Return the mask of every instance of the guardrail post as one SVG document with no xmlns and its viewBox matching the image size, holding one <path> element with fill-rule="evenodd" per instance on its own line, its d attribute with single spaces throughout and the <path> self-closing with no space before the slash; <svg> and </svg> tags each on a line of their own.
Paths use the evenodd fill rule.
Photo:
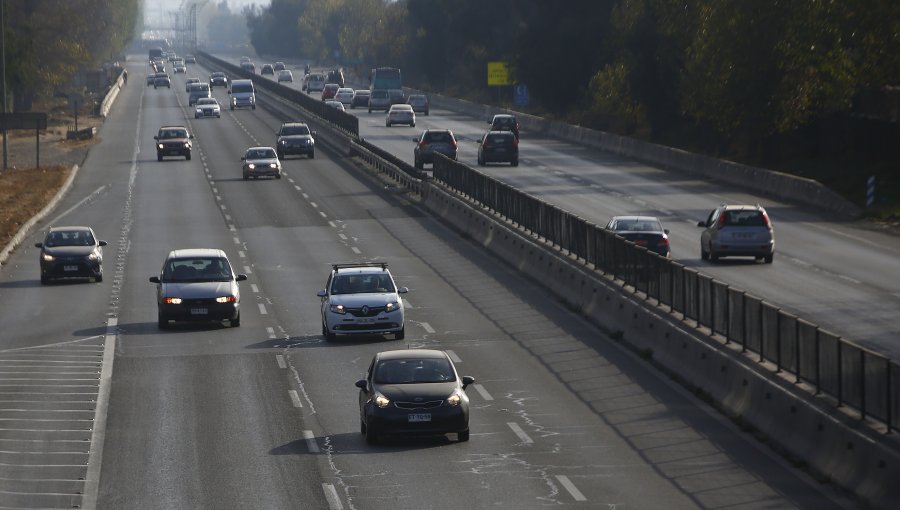
<svg viewBox="0 0 900 510">
<path fill-rule="evenodd" d="M 742 333 L 741 352 L 746 354 L 747 348 L 747 340 L 749 333 L 749 316 L 747 312 L 747 307 L 746 292 L 742 291 L 741 296 L 742 327 Z"/>
<path fill-rule="evenodd" d="M 782 369 L 782 346 L 781 323 L 781 309 L 777 309 L 776 312 L 776 373 L 780 373 Z"/>
<path fill-rule="evenodd" d="M 843 349 L 842 347 L 843 343 L 839 337 L 837 343 L 837 375 L 838 389 L 837 394 L 838 402 L 837 407 L 842 407 L 843 403 Z"/>
<path fill-rule="evenodd" d="M 758 321 L 759 321 L 759 362 L 761 363 L 765 361 L 765 349 L 764 326 L 764 302 L 760 301 Z"/>
<path fill-rule="evenodd" d="M 820 349 L 821 351 L 820 342 L 820 328 L 816 326 L 815 333 L 815 372 L 816 390 L 815 394 L 818 395 L 821 393 L 821 358 Z"/>
<path fill-rule="evenodd" d="M 716 332 L 716 318 L 715 311 L 716 313 L 715 300 L 715 281 L 711 278 L 709 282 L 709 310 L 710 326 L 711 334 L 714 336 Z"/>
<path fill-rule="evenodd" d="M 699 277 L 695 279 L 694 294 L 695 296 L 694 311 L 696 315 L 696 326 L 699 328 L 701 325 L 701 315 L 700 311 L 701 305 L 701 294 L 700 290 Z"/>
<path fill-rule="evenodd" d="M 892 398 L 892 368 L 891 370 L 892 364 L 890 359 L 886 359 L 886 402 L 886 413 L 887 433 L 890 434 L 893 428 L 893 416 L 892 409 L 893 405 Z"/>
<path fill-rule="evenodd" d="M 796 376 L 795 383 L 801 383 L 801 367 L 802 365 L 800 357 L 801 356 L 800 339 L 800 320 L 796 318 L 794 322 L 795 326 L 795 350 Z"/>
<path fill-rule="evenodd" d="M 724 305 L 725 321 L 725 342 L 727 346 L 730 343 L 731 337 L 731 320 L 730 291 L 730 286 L 726 285 L 725 288 L 725 301 Z"/>
<path fill-rule="evenodd" d="M 860 402 L 861 419 L 866 419 L 866 381 L 865 352 L 863 349 L 859 349 L 860 355 Z"/>
</svg>

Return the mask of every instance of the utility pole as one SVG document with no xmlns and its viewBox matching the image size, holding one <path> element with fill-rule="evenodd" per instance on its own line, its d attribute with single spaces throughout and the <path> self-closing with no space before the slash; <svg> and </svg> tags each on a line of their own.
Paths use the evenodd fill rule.
<svg viewBox="0 0 900 510">
<path fill-rule="evenodd" d="M 6 72 L 5 45 L 5 6 L 6 0 L 0 0 L 0 53 L 2 53 L 2 84 L 3 106 L 3 112 L 4 116 L 8 112 L 7 103 Z M 2 131 L 3 145 L 3 169 L 8 170 L 8 150 L 7 131 L 4 127 Z"/>
</svg>

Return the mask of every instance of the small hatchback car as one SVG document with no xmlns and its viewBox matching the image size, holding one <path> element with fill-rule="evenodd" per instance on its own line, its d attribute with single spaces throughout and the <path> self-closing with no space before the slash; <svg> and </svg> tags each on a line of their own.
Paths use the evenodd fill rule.
<svg viewBox="0 0 900 510">
<path fill-rule="evenodd" d="M 445 129 L 426 129 L 420 136 L 412 139 L 416 144 L 414 151 L 414 166 L 418 169 L 423 169 L 425 163 L 434 163 L 434 153 L 438 152 L 454 160 L 457 159 L 458 144 L 451 130 Z"/>
<path fill-rule="evenodd" d="M 156 149 L 158 161 L 162 161 L 164 156 L 184 156 L 186 160 L 191 160 L 192 141 L 193 135 L 189 133 L 186 127 L 182 126 L 164 126 L 159 129 L 158 133 L 154 138 L 156 141 Z"/>
<path fill-rule="evenodd" d="M 382 435 L 441 435 L 455 432 L 459 442 L 469 441 L 469 400 L 464 390 L 476 380 L 469 376 L 460 377 L 451 359 L 444 351 L 424 349 L 410 349 L 380 352 L 375 355 L 368 368 L 365 379 L 357 380 L 356 385 L 359 389 L 360 428 L 368 444 L 375 444 Z"/>
<path fill-rule="evenodd" d="M 182 249 L 171 251 L 168 255 L 159 276 L 150 277 L 149 281 L 157 284 L 158 324 L 160 329 L 168 328 L 170 320 L 177 321 L 218 321 L 229 320 L 231 327 L 238 327 L 240 323 L 240 295 L 238 282 L 246 280 L 247 276 L 243 274 L 235 274 L 224 251 L 217 249 Z"/>
<path fill-rule="evenodd" d="M 518 138 L 512 133 L 508 131 L 489 131 L 478 141 L 479 147 L 478 146 L 477 164 L 483 166 L 488 163 L 495 162 L 507 162 L 514 166 L 518 166 L 519 160 Z"/>
<path fill-rule="evenodd" d="M 102 247 L 107 245 L 107 241 L 97 240 L 92 228 L 84 226 L 69 226 L 67 227 L 51 227 L 42 243 L 36 243 L 34 246 L 41 249 L 39 257 L 40 267 L 40 280 L 42 284 L 48 284 L 52 279 L 65 278 L 92 278 L 97 282 L 101 282 L 103 278 L 102 263 L 103 256 Z"/>
<path fill-rule="evenodd" d="M 697 222 L 699 227 L 705 227 L 700 239 L 701 259 L 716 262 L 720 257 L 738 256 L 750 256 L 769 264 L 773 262 L 775 246 L 773 226 L 764 208 L 759 205 L 728 205 L 722 204 L 711 212 L 706 221 Z"/>
<path fill-rule="evenodd" d="M 405 335 L 404 306 L 400 295 L 409 292 L 406 287 L 397 288 L 386 263 L 354 263 L 349 264 L 333 264 L 324 290 L 320 290 L 317 294 L 321 299 L 322 333 L 327 341 L 335 340 L 337 334 L 348 335 L 371 335 L 394 334 L 396 339 L 403 339 Z"/>
</svg>

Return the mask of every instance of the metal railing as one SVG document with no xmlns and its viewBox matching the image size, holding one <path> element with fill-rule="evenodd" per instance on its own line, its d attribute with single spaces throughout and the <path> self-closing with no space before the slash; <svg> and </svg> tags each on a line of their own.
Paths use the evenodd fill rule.
<svg viewBox="0 0 900 510">
<path fill-rule="evenodd" d="M 623 282 L 623 287 L 654 301 L 699 327 L 704 328 L 725 343 L 738 343 L 743 351 L 755 354 L 759 361 L 772 363 L 775 371 L 793 375 L 796 383 L 808 383 L 816 392 L 834 397 L 838 406 L 847 406 L 858 411 L 862 419 L 871 418 L 885 424 L 889 433 L 900 425 L 896 413 L 900 405 L 900 369 L 890 359 L 859 346 L 787 312 L 772 304 L 630 242 L 601 227 L 488 176 L 464 164 L 436 154 L 433 172 L 433 178 L 520 227 Z"/>
</svg>

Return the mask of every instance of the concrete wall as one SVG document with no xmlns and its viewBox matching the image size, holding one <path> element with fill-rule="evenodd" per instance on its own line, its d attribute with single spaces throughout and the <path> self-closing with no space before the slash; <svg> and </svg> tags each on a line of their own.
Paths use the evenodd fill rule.
<svg viewBox="0 0 900 510">
<path fill-rule="evenodd" d="M 496 113 L 509 113 L 517 116 L 524 136 L 535 134 L 552 137 L 578 144 L 599 149 L 665 169 L 688 174 L 712 181 L 723 182 L 782 200 L 809 206 L 847 218 L 858 217 L 862 211 L 859 207 L 823 185 L 817 181 L 784 173 L 691 153 L 681 150 L 614 134 L 549 120 L 535 116 L 443 96 L 426 93 L 432 106 L 457 112 L 488 120 Z M 425 93 L 414 89 L 408 89 L 408 93 Z"/>
</svg>

